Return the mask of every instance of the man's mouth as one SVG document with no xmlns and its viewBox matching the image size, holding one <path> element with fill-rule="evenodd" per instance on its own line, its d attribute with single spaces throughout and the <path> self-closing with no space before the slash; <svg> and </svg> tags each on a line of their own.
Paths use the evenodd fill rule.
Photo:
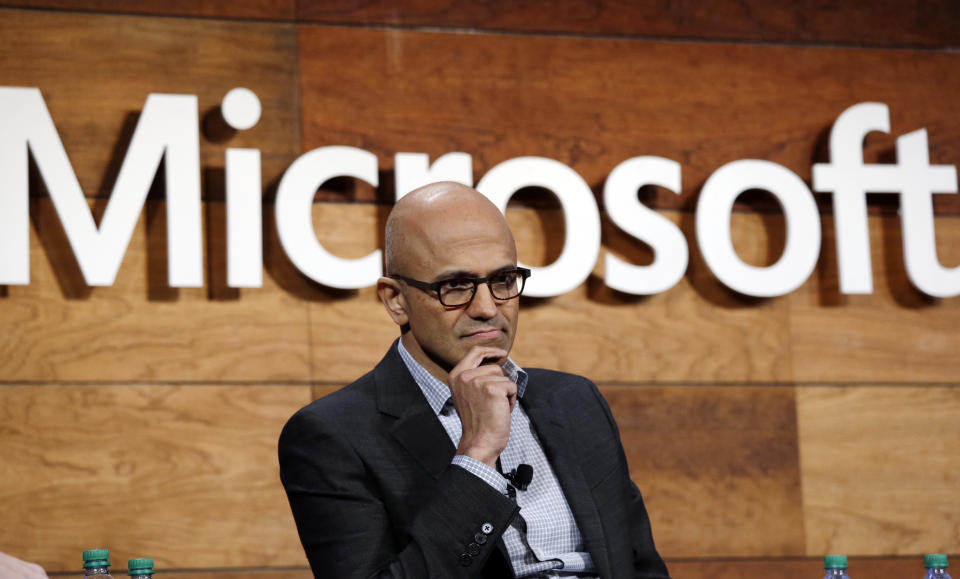
<svg viewBox="0 0 960 579">
<path fill-rule="evenodd" d="M 482 328 L 469 333 L 464 336 L 465 338 L 490 339 L 497 338 L 503 335 L 503 331 L 498 328 Z"/>
</svg>

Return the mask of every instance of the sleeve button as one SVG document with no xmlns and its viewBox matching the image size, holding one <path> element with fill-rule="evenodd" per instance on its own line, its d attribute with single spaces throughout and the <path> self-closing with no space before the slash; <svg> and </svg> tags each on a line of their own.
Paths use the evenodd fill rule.
<svg viewBox="0 0 960 579">
<path fill-rule="evenodd" d="M 459 557 L 460 562 L 462 566 L 467 567 L 472 564 L 472 557 L 466 553 L 462 553 Z"/>
<path fill-rule="evenodd" d="M 481 527 L 481 531 L 486 535 L 490 535 L 493 531 L 494 528 L 492 524 L 488 522 L 485 522 Z"/>
<path fill-rule="evenodd" d="M 475 542 L 468 545 L 466 550 L 469 555 L 473 556 L 477 556 L 480 552 L 480 546 Z"/>
<path fill-rule="evenodd" d="M 487 536 L 482 533 L 476 533 L 474 536 L 474 540 L 477 544 L 482 545 L 484 545 L 487 541 L 488 540 Z"/>
</svg>

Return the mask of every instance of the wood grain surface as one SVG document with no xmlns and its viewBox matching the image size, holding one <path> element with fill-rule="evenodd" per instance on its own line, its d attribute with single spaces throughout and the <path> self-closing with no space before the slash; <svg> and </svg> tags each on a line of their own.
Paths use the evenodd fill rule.
<svg viewBox="0 0 960 579">
<path fill-rule="evenodd" d="M 0 389 L 0 404 L 3 468 L 0 472 L 0 501 L 4 506 L 4 524 L 0 533 L 0 543 L 6 549 L 51 571 L 76 570 L 83 549 L 107 547 L 117 568 L 134 556 L 152 556 L 159 568 L 262 567 L 302 566 L 306 563 L 277 473 L 276 440 L 288 416 L 311 399 L 308 386 L 209 386 L 184 384 L 178 385 L 76 386 L 5 386 Z"/>
<path fill-rule="evenodd" d="M 237 18 L 271 20 L 294 20 L 296 13 L 296 0 L 205 0 L 201 2 L 185 0 L 6 0 L 0 4 L 6 6 L 48 9 L 137 14 L 233 19 Z"/>
<path fill-rule="evenodd" d="M 960 121 L 948 105 L 960 87 L 960 53 L 911 50 L 885 51 L 816 47 L 641 41 L 620 39 L 450 33 L 438 31 L 380 30 L 330 27 L 300 28 L 300 58 L 304 148 L 338 144 L 360 147 L 378 154 L 381 170 L 390 175 L 395 152 L 423 152 L 433 159 L 455 150 L 472 154 L 475 179 L 506 159 L 530 155 L 552 158 L 573 167 L 599 195 L 607 175 L 623 160 L 649 154 L 673 159 L 682 165 L 682 194 L 659 190 L 649 193 L 649 202 L 659 207 L 693 209 L 701 185 L 717 168 L 737 159 L 764 159 L 783 165 L 808 182 L 814 162 L 828 162 L 828 133 L 839 114 L 860 102 L 881 102 L 889 105 L 892 135 L 873 134 L 866 140 L 865 162 L 892 162 L 895 137 L 920 128 L 928 130 L 931 163 L 954 164 L 960 160 Z M 960 195 L 936 195 L 938 212 L 960 212 Z M 380 199 L 393 200 L 392 191 L 380 189 Z M 373 191 L 360 190 L 360 198 L 373 198 Z"/>
<path fill-rule="evenodd" d="M 678 579 L 751 579 L 757 577 L 776 577 L 780 579 L 807 579 L 823 575 L 823 558 L 817 557 L 806 559 L 780 558 L 772 559 L 739 559 L 712 561 L 667 561 L 672 576 Z M 900 558 L 892 557 L 875 558 L 849 557 L 849 576 L 859 579 L 901 579 L 905 577 L 921 577 L 924 573 L 922 557 L 913 556 Z"/>
<path fill-rule="evenodd" d="M 912 386 L 906 383 L 895 386 L 837 386 L 797 388 L 797 415 L 808 554 L 835 552 L 862 555 L 878 555 L 957 552 L 960 533 L 960 513 L 956 499 L 960 481 L 955 467 L 960 459 L 960 427 L 956 418 L 960 409 L 960 387 Z"/>
<path fill-rule="evenodd" d="M 658 549 L 665 557 L 772 557 L 804 555 L 805 541 L 797 447 L 796 412 L 792 387 L 695 386 L 649 387 L 601 385 L 601 391 L 610 404 L 617 422 L 634 481 L 643 492 Z"/>
<path fill-rule="evenodd" d="M 602 260 L 590 280 L 569 294 L 550 299 L 524 300 L 514 355 L 521 365 L 552 368 L 586 375 L 598 381 L 649 382 L 699 381 L 744 382 L 789 381 L 790 369 L 787 301 L 783 300 L 760 302 L 738 298 L 724 288 L 694 259 L 690 275 L 669 292 L 645 298 L 617 294 L 602 284 Z M 341 299 L 312 301 L 310 305 L 313 381 L 343 384 L 363 375 L 376 363 L 399 333 L 376 298 L 375 288 L 365 288 Z M 508 218 L 516 235 L 521 259 L 540 264 L 549 251 L 543 242 L 556 246 L 554 225 L 559 221 L 554 210 L 508 209 Z M 343 234 L 326 233 L 332 240 L 368 230 L 382 210 L 371 205 L 317 204 L 316 214 L 328 214 L 323 221 Z M 745 240 L 763 239 L 764 243 L 742 243 L 761 262 L 766 254 L 766 233 L 762 216 L 737 214 L 735 233 Z M 632 259 L 639 252 L 610 227 L 604 231 L 611 236 L 611 244 Z M 354 245 L 367 250 L 373 246 L 372 236 Z M 670 212 L 672 218 L 679 220 L 683 215 Z"/>
<path fill-rule="evenodd" d="M 488 29 L 528 32 L 557 32 L 587 34 L 665 37 L 799 43 L 843 43 L 890 46 L 929 46 L 956 45 L 960 37 L 950 25 L 958 20 L 958 8 L 948 0 L 927 0 L 912 2 L 854 0 L 830 5 L 812 0 L 781 2 L 714 0 L 695 2 L 657 2 L 650 0 L 627 2 L 615 0 L 576 0 L 559 3 L 537 0 L 518 3 L 501 0 L 474 3 L 467 0 L 408 0 L 401 2 L 382 0 L 359 2 L 348 0 L 303 0 L 297 4 L 299 20 L 327 23 L 358 24 L 372 26 L 419 26 Z"/>
<path fill-rule="evenodd" d="M 31 286 L 10 286 L 0 305 L 7 326 L 0 343 L 5 380 L 303 380 L 340 385 L 359 377 L 377 362 L 398 333 L 377 299 L 374 288 L 346 291 L 326 288 L 306 278 L 289 262 L 276 237 L 270 204 L 265 213 L 265 287 L 239 290 L 226 287 L 223 235 L 208 235 L 206 289 L 167 288 L 162 203 L 149 203 L 132 240 L 114 287 L 86 288 L 49 200 L 34 200 Z M 798 292 L 779 298 L 763 300 L 742 297 L 723 287 L 699 256 L 688 213 L 664 211 L 684 231 L 691 248 L 691 263 L 686 276 L 671 290 L 645 298 L 621 294 L 603 285 L 602 255 L 609 250 L 632 263 L 645 264 L 651 256 L 645 246 L 606 222 L 603 231 L 604 249 L 589 281 L 567 294 L 551 299 L 526 299 L 514 356 L 524 365 L 557 368 L 608 382 L 641 383 L 869 382 L 892 381 L 953 382 L 957 371 L 955 319 L 960 309 L 955 299 L 931 300 L 915 291 L 906 278 L 898 248 L 885 243 L 884 236 L 896 235 L 897 221 L 884 215 L 871 218 L 876 294 L 844 297 L 836 288 L 830 220 L 824 220 L 825 242 L 820 266 Z M 333 254 L 354 259 L 378 248 L 386 208 L 372 204 L 316 203 L 313 211 L 318 238 Z M 544 265 L 561 243 L 558 210 L 511 207 L 507 216 L 517 236 L 521 261 Z M 745 260 L 762 265 L 778 258 L 782 242 L 775 218 L 765 214 L 735 213 L 732 220 L 735 243 Z M 944 265 L 959 263 L 960 219 L 947 216 L 936 221 Z M 223 203 L 208 203 L 204 210 L 208 230 L 223 226 Z"/>
<path fill-rule="evenodd" d="M 901 383 L 933 382 L 956 383 L 960 370 L 960 358 L 956 354 L 960 344 L 957 328 L 960 323 L 960 301 L 956 298 L 933 299 L 916 290 L 906 274 L 903 258 L 901 225 L 897 216 L 882 216 L 869 220 L 874 293 L 870 295 L 842 295 L 838 290 L 834 227 L 832 219 L 823 219 L 824 241 L 820 264 L 807 284 L 787 298 L 790 303 L 790 330 L 795 379 L 800 382 L 878 382 Z M 936 219 L 935 228 L 939 261 L 946 267 L 957 267 L 960 263 L 960 221 L 955 217 Z"/>
<path fill-rule="evenodd" d="M 621 294 L 603 286 L 601 259 L 587 283 L 566 295 L 544 300 L 525 300 L 514 355 L 523 365 L 548 367 L 584 374 L 601 381 L 647 382 L 747 382 L 832 381 L 870 382 L 896 380 L 953 382 L 958 371 L 955 350 L 957 299 L 931 300 L 913 289 L 904 271 L 899 245 L 891 247 L 883 241 L 884 231 L 895 236 L 900 223 L 887 215 L 870 218 L 876 293 L 868 296 L 844 296 L 830 279 L 836 277 L 832 220 L 824 219 L 822 258 L 817 270 L 797 292 L 780 298 L 761 300 L 742 297 L 723 287 L 703 263 L 696 246 L 689 214 L 665 211 L 665 215 L 681 225 L 691 247 L 691 265 L 685 278 L 670 291 L 645 298 Z M 344 383 L 366 373 L 398 334 L 370 289 L 364 289 L 345 300 L 311 303 L 314 381 Z M 559 244 L 556 211 L 520 208 L 507 210 L 523 261 L 540 265 Z M 777 259 L 782 243 L 773 217 L 740 212 L 733 217 L 734 238 L 744 260 L 761 265 Z M 644 264 L 650 253 L 607 222 L 603 230 L 603 245 L 633 263 Z M 936 220 L 941 260 L 948 267 L 960 262 L 953 238 L 960 233 L 960 219 L 945 217 Z M 368 207 L 364 218 L 352 206 L 330 204 L 317 211 L 330 212 L 333 222 L 358 231 L 372 223 L 375 209 Z M 357 246 L 370 249 L 373 242 L 370 238 Z"/>
<path fill-rule="evenodd" d="M 241 570 L 225 569 L 210 570 L 204 571 L 176 570 L 175 579 L 252 579 L 262 577 L 266 579 L 315 579 L 309 568 L 291 569 L 262 568 L 245 569 Z M 157 576 L 162 571 L 157 568 Z"/>
<path fill-rule="evenodd" d="M 0 336 L 0 379 L 7 381 L 244 381 L 304 381 L 309 379 L 308 304 L 296 297 L 304 278 L 280 255 L 277 241 L 265 251 L 264 288 L 240 290 L 226 287 L 223 203 L 208 204 L 204 210 L 205 232 L 219 227 L 222 234 L 213 233 L 207 238 L 205 288 L 169 288 L 166 276 L 165 204 L 149 202 L 136 227 L 114 286 L 91 288 L 85 285 L 49 198 L 32 200 L 31 259 L 31 285 L 9 287 L 0 301 L 0 316 L 4 326 Z"/>
<path fill-rule="evenodd" d="M 537 0 L 519 3 L 497 0 L 479 3 L 462 0 L 404 0 L 400 1 L 312 0 L 257 0 L 188 2 L 183 0 L 123 2 L 119 0 L 5 0 L 1 5 L 68 10 L 223 18 L 243 18 L 370 26 L 463 28 L 500 31 L 634 36 L 758 42 L 821 43 L 895 47 L 912 46 L 934 47 L 955 46 L 960 42 L 955 26 L 959 10 L 948 0 L 925 0 L 913 2 L 855 0 L 829 6 L 817 1 L 778 2 L 722 0 L 665 3 L 649 0 L 626 2 L 615 0 L 570 0 L 560 3 Z"/>
<path fill-rule="evenodd" d="M 874 294 L 840 295 L 830 196 L 817 194 L 824 229 L 820 260 L 811 278 L 797 291 L 776 299 L 750 299 L 725 289 L 706 266 L 694 239 L 696 198 L 709 175 L 730 161 L 754 157 L 780 163 L 809 184 L 812 164 L 829 161 L 829 129 L 845 108 L 867 101 L 889 104 L 892 134 L 869 134 L 862 152 L 867 163 L 894 163 L 896 136 L 926 127 L 932 164 L 960 161 L 960 121 L 952 104 L 960 88 L 960 8 L 949 0 L 846 2 L 727 0 L 664 3 L 575 0 L 564 3 L 442 0 L 296 2 L 283 0 L 212 1 L 13 0 L 0 3 L 0 85 L 40 88 L 94 215 L 101 216 L 148 93 L 198 95 L 203 196 L 205 286 L 190 290 L 167 285 L 164 182 L 157 178 L 113 287 L 89 288 L 84 283 L 37 170 L 31 169 L 31 285 L 0 287 L 0 549 L 41 564 L 55 577 L 76 576 L 82 549 L 110 546 L 116 570 L 131 556 L 153 556 L 164 573 L 191 579 L 310 578 L 277 472 L 276 438 L 285 420 L 300 407 L 369 371 L 398 334 L 370 288 L 350 292 L 327 288 L 299 274 L 279 245 L 273 211 L 277 182 L 297 156 L 319 146 L 348 144 L 377 155 L 380 188 L 339 178 L 320 185 L 312 211 L 318 240 L 335 255 L 355 259 L 383 246 L 382 227 L 393 202 L 396 152 L 471 153 L 475 181 L 503 160 L 529 155 L 553 158 L 577 170 L 599 199 L 609 172 L 626 159 L 647 154 L 674 159 L 683 166 L 681 193 L 645 186 L 637 197 L 679 226 L 692 250 L 687 274 L 672 290 L 648 297 L 627 296 L 604 286 L 603 256 L 612 253 L 634 264 L 649 264 L 655 255 L 602 216 L 603 248 L 590 278 L 576 290 L 552 299 L 525 299 L 514 357 L 520 364 L 577 372 L 598 381 L 616 416 L 634 479 L 644 492 L 658 545 L 676 578 L 822 577 L 822 554 L 846 552 L 854 579 L 920 577 L 923 552 L 960 553 L 958 509 L 960 298 L 930 299 L 913 289 L 904 269 L 896 197 L 869 196 Z M 229 147 L 255 147 L 263 153 L 264 287 L 237 291 L 225 283 L 224 151 Z M 556 200 L 546 190 L 521 190 L 507 212 L 524 263 L 540 266 L 558 257 L 564 228 Z M 785 222 L 771 196 L 753 190 L 740 197 L 732 222 L 734 247 L 748 264 L 771 264 L 783 250 Z M 938 257 L 945 267 L 960 267 L 960 194 L 935 198 Z M 218 108 L 228 89 L 252 88 L 264 107 L 256 127 L 236 133 L 225 126 Z"/>
<path fill-rule="evenodd" d="M 201 164 L 205 198 L 224 198 L 224 152 L 227 147 L 245 147 L 261 149 L 263 184 L 268 190 L 300 152 L 296 30 L 293 25 L 146 17 L 56 13 L 0 9 L 0 76 L 4 85 L 39 87 L 85 195 L 92 197 L 109 197 L 144 103 L 150 92 L 197 95 L 199 108 Z M 222 119 L 218 108 L 227 92 L 236 87 L 248 87 L 260 98 L 262 111 L 259 123 L 248 131 L 233 131 Z M 33 183 L 34 194 L 43 195 L 43 189 Z"/>
<path fill-rule="evenodd" d="M 309 568 L 291 569 L 254 568 L 241 570 L 223 569 L 203 571 L 176 570 L 175 579 L 252 579 L 262 577 L 266 579 L 315 579 Z M 158 569 L 158 576 L 161 571 Z"/>
</svg>

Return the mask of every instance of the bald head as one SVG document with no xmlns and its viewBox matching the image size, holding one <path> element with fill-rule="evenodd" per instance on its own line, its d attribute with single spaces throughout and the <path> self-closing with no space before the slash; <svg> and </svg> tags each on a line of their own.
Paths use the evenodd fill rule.
<svg viewBox="0 0 960 579">
<path fill-rule="evenodd" d="M 422 275 L 439 256 L 440 252 L 461 250 L 468 251 L 479 240 L 497 238 L 509 246 L 515 261 L 516 251 L 513 236 L 502 213 L 491 201 L 474 189 L 455 182 L 438 182 L 421 187 L 407 194 L 396 203 L 387 220 L 385 230 L 385 264 L 387 274 Z"/>
<path fill-rule="evenodd" d="M 475 347 L 491 347 L 508 353 L 511 349 L 518 325 L 519 299 L 495 297 L 491 280 L 513 275 L 516 280 L 517 252 L 513 237 L 502 213 L 492 202 L 472 188 L 454 182 L 439 182 L 418 189 L 399 199 L 387 219 L 385 246 L 387 276 L 378 279 L 378 296 L 393 320 L 400 327 L 402 344 L 415 360 L 441 381 L 447 380 L 447 373 Z M 467 302 L 449 306 L 441 301 L 441 287 L 461 288 L 473 282 L 473 291 Z M 476 279 L 486 279 L 488 284 L 478 285 Z"/>
</svg>

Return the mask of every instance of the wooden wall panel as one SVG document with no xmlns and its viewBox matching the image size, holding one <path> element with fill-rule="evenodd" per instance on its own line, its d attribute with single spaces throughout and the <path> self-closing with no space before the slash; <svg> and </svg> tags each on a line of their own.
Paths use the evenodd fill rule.
<svg viewBox="0 0 960 579">
<path fill-rule="evenodd" d="M 958 550 L 957 457 L 957 299 L 931 300 L 911 289 L 903 268 L 895 199 L 870 199 L 875 294 L 839 295 L 829 202 L 820 195 L 825 227 L 821 260 L 810 281 L 788 297 L 756 301 L 726 291 L 704 264 L 693 239 L 695 197 L 711 172 L 737 158 L 763 158 L 782 164 L 809 182 L 811 164 L 826 161 L 829 129 L 840 112 L 859 101 L 888 103 L 893 133 L 866 138 L 866 162 L 893 162 L 895 135 L 926 127 L 932 163 L 955 164 L 960 156 L 960 122 L 949 107 L 960 86 L 957 51 L 929 49 L 958 44 L 958 9 L 946 0 L 782 4 L 755 1 L 658 4 L 573 1 L 562 4 L 410 0 L 401 4 L 271 0 L 209 3 L 21 0 L 31 10 L 0 8 L 0 72 L 4 85 L 40 87 L 95 214 L 101 214 L 147 93 L 168 92 L 199 96 L 207 285 L 199 290 L 167 288 L 162 189 L 154 190 L 113 288 L 88 288 L 83 283 L 42 185 L 31 187 L 32 285 L 0 287 L 0 498 L 6 520 L 0 547 L 73 577 L 82 548 L 110 545 L 118 569 L 129 555 L 154 555 L 161 569 L 197 579 L 310 577 L 276 472 L 276 436 L 295 409 L 370 370 L 397 334 L 371 289 L 341 292 L 315 284 L 294 269 L 278 244 L 271 201 L 279 176 L 302 151 L 325 145 L 354 145 L 378 155 L 381 188 L 336 179 L 320 189 L 313 216 L 320 242 L 338 256 L 359 257 L 382 246 L 382 227 L 393 198 L 393 155 L 398 151 L 472 153 L 477 179 L 500 161 L 527 154 L 554 158 L 576 169 L 599 197 L 610 169 L 633 155 L 656 155 L 679 160 L 684 170 L 682 195 L 646 189 L 639 196 L 680 226 L 692 249 L 689 272 L 674 290 L 646 298 L 622 295 L 603 286 L 602 256 L 611 251 L 633 263 L 649 263 L 651 252 L 603 219 L 603 250 L 591 278 L 574 292 L 551 300 L 526 300 L 515 355 L 519 363 L 578 372 L 599 381 L 620 424 L 633 475 L 645 493 L 658 543 L 676 577 L 818 576 L 824 551 L 847 551 L 854 578 L 919 576 L 921 552 Z M 223 152 L 228 147 L 255 147 L 263 151 L 265 286 L 261 289 L 230 290 L 225 283 Z M 543 265 L 558 255 L 563 226 L 549 194 L 524 192 L 509 214 L 525 263 Z M 750 263 L 769 264 L 782 250 L 784 223 L 768 197 L 750 195 L 733 219 L 735 246 Z M 251 87 L 264 103 L 261 122 L 250 131 L 224 132 L 216 107 L 233 86 Z M 937 196 L 939 256 L 946 266 L 960 265 L 960 194 Z M 69 13 L 62 10 L 138 13 L 152 16 Z M 865 49 L 879 44 L 907 50 Z"/>
<path fill-rule="evenodd" d="M 324 289 L 317 285 L 319 297 L 308 304 L 311 342 L 311 379 L 317 383 L 341 386 L 354 380 L 373 368 L 399 333 L 380 304 L 374 287 L 348 291 Z M 318 203 L 314 205 L 313 219 L 318 238 L 332 254 L 345 258 L 359 258 L 383 246 L 383 228 L 389 208 L 371 204 L 333 203 Z"/>
<path fill-rule="evenodd" d="M 295 569 L 284 569 L 254 568 L 256 569 L 236 570 L 215 570 L 199 572 L 186 571 L 188 572 L 178 571 L 174 578 L 178 579 L 253 579 L 257 578 L 272 579 L 314 579 L 314 575 L 309 568 Z M 161 570 L 157 569 L 158 577 Z"/>
<path fill-rule="evenodd" d="M 780 2 L 717 0 L 667 3 L 654 1 L 576 0 L 559 3 L 542 0 L 519 3 L 503 0 L 478 3 L 467 0 L 408 0 L 400 3 L 381 0 L 358 2 L 351 0 L 302 0 L 298 4 L 299 19 L 316 22 L 390 26 L 420 26 L 491 29 L 530 32 L 560 32 L 641 36 L 722 39 L 750 41 L 847 43 L 892 46 L 913 45 L 928 46 L 955 45 L 960 41 L 955 26 L 960 18 L 960 10 L 947 0 L 926 0 L 918 2 L 876 1 L 858 0 L 829 5 L 814 1 Z"/>
<path fill-rule="evenodd" d="M 957 372 L 955 319 L 960 303 L 952 299 L 930 300 L 912 288 L 903 268 L 896 217 L 870 217 L 876 294 L 868 296 L 843 296 L 837 288 L 832 219 L 824 219 L 821 263 L 805 286 L 792 295 L 761 301 L 738 296 L 722 287 L 700 258 L 688 213 L 662 212 L 681 225 L 691 248 L 691 265 L 686 277 L 670 291 L 645 298 L 620 294 L 602 285 L 602 258 L 589 281 L 571 293 L 547 300 L 524 300 L 515 355 L 522 365 L 552 367 L 585 375 L 601 381 L 648 382 L 891 381 L 953 381 Z M 314 302 L 311 307 L 314 380 L 342 384 L 365 373 L 398 335 L 370 287 L 344 299 Z M 561 242 L 556 211 L 511 208 L 507 214 L 517 237 L 521 259 L 540 266 Z M 775 219 L 766 215 L 734 214 L 735 243 L 746 261 L 762 265 L 778 258 L 781 245 Z M 347 254 L 346 231 L 367 231 L 384 218 L 383 208 L 320 203 L 315 210 L 329 225 L 328 239 L 340 239 Z M 947 217 L 936 220 L 941 261 L 949 267 L 959 262 L 960 219 Z M 637 242 L 605 222 L 603 244 L 632 263 L 644 263 L 649 255 Z M 375 248 L 371 233 L 365 241 L 354 244 L 353 252 Z M 342 226 L 345 235 L 334 234 Z"/>
<path fill-rule="evenodd" d="M 205 0 L 201 2 L 186 0 L 139 0 L 135 2 L 120 0 L 5 0 L 2 5 L 35 8 L 157 15 L 203 17 L 210 18 L 243 18 L 273 20 L 294 20 L 296 11 L 296 0 Z"/>
<path fill-rule="evenodd" d="M 89 196 L 109 197 L 140 112 L 149 93 L 197 94 L 201 121 L 201 158 L 205 197 L 224 198 L 224 152 L 227 147 L 248 147 L 261 149 L 263 182 L 269 188 L 300 152 L 299 103 L 297 80 L 297 36 L 293 25 L 225 22 L 220 21 L 0 10 L 0 77 L 5 85 L 40 88 L 83 191 Z M 246 87 L 258 94 L 263 110 L 259 124 L 248 131 L 231 131 L 219 116 L 219 105 L 230 88 Z"/>
<path fill-rule="evenodd" d="M 758 302 L 736 298 L 719 286 L 702 264 L 693 261 L 693 273 L 670 292 L 646 298 L 616 294 L 602 285 L 599 265 L 594 277 L 573 292 L 556 298 L 524 301 L 514 356 L 521 365 L 552 368 L 582 374 L 599 381 L 643 382 L 700 381 L 785 381 L 791 379 L 786 301 Z M 310 303 L 313 380 L 343 385 L 367 372 L 376 363 L 399 333 L 378 301 L 374 288 L 362 289 L 342 299 L 320 300 Z M 354 240 L 354 251 L 364 253 L 374 246 L 372 227 L 385 218 L 383 209 L 363 204 L 317 204 L 314 219 L 327 239 Z M 556 245 L 556 213 L 548 210 L 508 209 L 508 217 L 517 235 L 521 259 L 539 262 L 548 252 L 543 244 Z M 766 235 L 762 216 L 737 214 L 735 231 L 754 256 L 765 256 L 766 243 L 750 244 Z M 620 234 L 607 227 L 610 243 L 632 259 L 639 252 Z M 683 216 L 670 212 L 671 217 L 678 220 Z"/>
<path fill-rule="evenodd" d="M 612 0 L 572 0 L 558 4 L 541 0 L 518 3 L 501 0 L 480 3 L 461 0 L 356 1 L 352 0 L 247 0 L 228 2 L 218 0 L 201 2 L 141 0 L 132 3 L 115 0 L 6 0 L 2 5 L 52 9 L 223 18 L 245 18 L 370 26 L 464 28 L 524 32 L 561 33 L 796 43 L 832 43 L 881 46 L 956 46 L 960 41 L 956 28 L 960 13 L 950 0 L 927 0 L 912 2 L 855 0 L 828 6 L 813 0 L 787 3 L 779 2 L 716 0 L 695 3 L 623 2 Z"/>
<path fill-rule="evenodd" d="M 117 567 L 133 556 L 153 556 L 159 568 L 277 567 L 306 565 L 277 472 L 276 440 L 287 417 L 310 400 L 310 387 L 162 385 L 122 386 L 29 386 L 0 386 L 0 406 L 3 465 L 0 481 L 4 518 L 0 543 L 8 550 L 49 570 L 76 570 L 82 549 L 108 547 Z"/>
<path fill-rule="evenodd" d="M 784 387 L 694 386 L 653 387 L 600 386 L 617 420 L 633 478 L 643 493 L 659 551 L 666 557 L 767 557 L 803 555 L 805 547 L 797 441 L 796 416 L 793 389 Z"/>
<path fill-rule="evenodd" d="M 31 285 L 7 287 L 0 301 L 0 316 L 4 328 L 0 335 L 0 381 L 172 381 L 280 381 L 309 379 L 308 304 L 299 298 L 306 283 L 283 256 L 275 239 L 265 253 L 266 270 L 263 288 L 237 290 L 226 287 L 223 203 L 205 205 L 206 288 L 171 288 L 167 286 L 164 204 L 150 202 L 140 218 L 113 287 L 90 288 L 84 283 L 50 200 L 38 199 L 32 201 L 33 225 L 31 232 Z M 268 240 L 274 238 L 270 217 L 267 221 Z"/>
<path fill-rule="evenodd" d="M 933 164 L 953 164 L 960 160 L 960 121 L 948 105 L 960 88 L 960 77 L 952 73 L 960 64 L 959 53 L 909 50 L 875 51 L 833 48 L 478 34 L 304 26 L 299 34 L 304 148 L 335 144 L 358 146 L 376 153 L 388 178 L 395 152 L 425 152 L 432 158 L 459 150 L 473 155 L 475 179 L 505 159 L 528 155 L 550 157 L 573 167 L 598 194 L 609 172 L 624 160 L 641 155 L 657 155 L 680 161 L 683 171 L 683 192 L 678 196 L 663 190 L 649 196 L 654 206 L 693 209 L 699 188 L 716 169 L 731 161 L 748 158 L 765 159 L 782 164 L 809 182 L 813 162 L 827 161 L 828 131 L 840 113 L 859 102 L 876 101 L 889 105 L 894 136 L 924 127 L 928 129 Z M 878 134 L 867 140 L 866 162 L 891 161 L 895 138 Z M 960 212 L 960 195 L 938 195 L 938 212 Z M 381 187 L 381 199 L 393 200 L 392 192 Z"/>
<path fill-rule="evenodd" d="M 586 375 L 598 381 L 639 382 L 707 382 L 778 381 L 789 380 L 791 365 L 784 304 L 775 301 L 763 302 L 738 298 L 723 288 L 693 251 L 687 276 L 670 291 L 647 297 L 625 295 L 603 286 L 603 251 L 589 280 L 569 294 L 546 300 L 526 300 L 515 352 L 525 365 L 555 368 Z M 516 211 L 511 221 L 518 238 L 521 260 L 532 254 L 531 263 L 541 264 L 546 252 L 529 238 L 540 230 L 543 211 Z M 766 239 L 763 219 L 754 215 L 736 215 L 734 234 L 750 248 L 751 259 L 763 260 L 766 243 L 749 243 Z M 603 243 L 630 263 L 646 263 L 641 245 L 605 222 Z M 559 232 L 551 226 L 559 221 L 554 215 L 545 218 L 546 246 L 559 246 Z M 684 230 L 689 245 L 693 243 L 692 224 L 683 213 L 664 213 Z"/>
<path fill-rule="evenodd" d="M 35 200 L 31 286 L 10 286 L 0 305 L 8 324 L 0 343 L 4 380 L 310 380 L 343 385 L 371 368 L 397 334 L 371 288 L 352 292 L 330 290 L 309 280 L 292 267 L 276 239 L 270 210 L 264 216 L 267 228 L 265 288 L 233 290 L 225 286 L 223 236 L 213 231 L 208 236 L 208 288 L 198 290 L 166 287 L 161 204 L 148 204 L 113 288 L 85 287 L 49 201 Z M 899 223 L 894 217 L 871 217 L 876 293 L 870 296 L 843 296 L 836 288 L 832 221 L 824 221 L 823 261 L 808 283 L 795 294 L 772 300 L 747 300 L 724 289 L 700 259 L 686 213 L 663 212 L 682 226 L 692 247 L 691 271 L 673 290 L 646 298 L 622 295 L 602 285 L 602 258 L 589 281 L 572 293 L 548 300 L 525 300 L 516 354 L 525 365 L 554 367 L 608 381 L 636 382 L 707 381 L 952 381 L 957 371 L 955 318 L 960 306 L 952 299 L 930 300 L 911 288 L 904 272 L 900 250 L 885 238 L 896 237 Z M 315 204 L 318 238 L 337 256 L 358 257 L 376 249 L 387 208 L 366 204 Z M 556 211 L 510 208 L 509 213 L 525 261 L 541 265 L 559 241 Z M 747 260 L 760 264 L 775 258 L 777 239 L 767 215 L 735 214 L 735 239 Z M 644 263 L 646 255 L 640 244 L 606 223 L 603 244 L 632 263 Z M 948 266 L 960 262 L 954 239 L 960 232 L 960 219 L 937 219 L 942 261 Z M 207 228 L 222 231 L 223 204 L 211 203 L 206 209 Z"/>
<path fill-rule="evenodd" d="M 870 219 L 870 243 L 872 255 L 874 293 L 870 295 L 844 295 L 839 292 L 833 218 L 823 218 L 823 243 L 819 267 L 805 286 L 787 298 L 790 304 L 791 346 L 794 358 L 794 377 L 799 382 L 955 382 L 960 372 L 960 358 L 956 354 L 959 347 L 960 301 L 955 298 L 938 299 L 928 297 L 914 289 L 905 271 L 899 217 L 883 216 Z M 935 220 L 939 260 L 946 267 L 960 266 L 960 218 L 948 217 Z"/>
<path fill-rule="evenodd" d="M 672 576 L 678 579 L 751 579 L 757 577 L 776 577 L 780 579 L 807 579 L 819 577 L 824 574 L 822 557 L 805 559 L 782 558 L 759 560 L 685 561 L 667 561 Z M 922 557 L 876 558 L 849 557 L 849 574 L 856 579 L 902 579 L 906 577 L 923 577 Z"/>
<path fill-rule="evenodd" d="M 861 555 L 881 555 L 960 551 L 960 510 L 957 506 L 957 490 L 960 486 L 956 466 L 960 458 L 960 387 L 910 386 L 907 382 L 898 386 L 837 386 L 797 388 L 797 408 L 808 554 L 839 552 Z"/>
<path fill-rule="evenodd" d="M 256 568 L 241 570 L 214 570 L 198 572 L 188 571 L 177 571 L 175 579 L 253 579 L 257 578 L 272 579 L 315 579 L 309 568 L 295 569 L 282 569 Z M 157 569 L 158 576 L 163 570 Z"/>
</svg>

